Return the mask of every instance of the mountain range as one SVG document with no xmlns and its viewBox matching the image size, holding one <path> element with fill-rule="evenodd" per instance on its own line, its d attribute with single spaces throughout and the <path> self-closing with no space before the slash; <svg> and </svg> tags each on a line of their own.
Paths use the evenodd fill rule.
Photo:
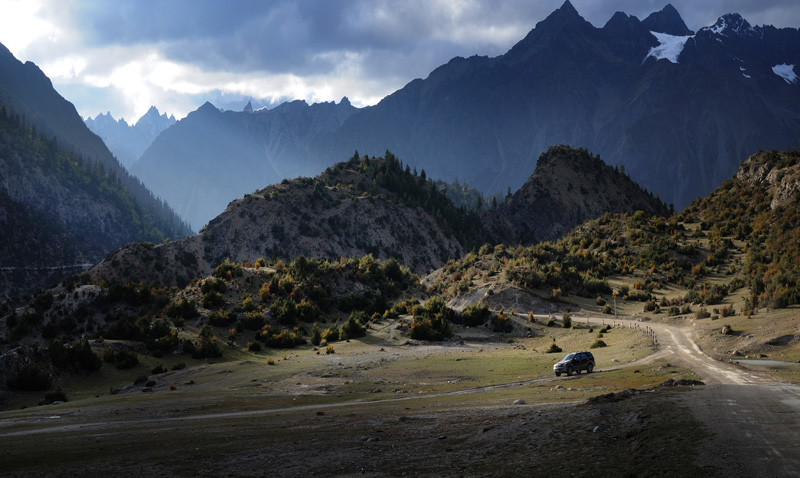
<svg viewBox="0 0 800 478">
<path fill-rule="evenodd" d="M 99 114 L 94 118 L 89 117 L 84 121 L 90 130 L 102 138 L 105 144 L 123 166 L 127 168 L 138 159 L 145 150 L 155 139 L 160 133 L 177 122 L 174 116 L 167 116 L 166 113 L 160 114 L 157 108 L 153 106 L 134 124 L 129 124 L 122 118 L 116 121 L 110 113 Z"/>
<path fill-rule="evenodd" d="M 568 144 L 587 148 L 613 166 L 624 166 L 628 176 L 679 209 L 711 190 L 733 174 L 741 159 L 759 150 L 796 148 L 800 140 L 800 92 L 794 68 L 800 63 L 800 33 L 795 28 L 753 27 L 738 14 L 725 14 L 713 25 L 692 33 L 671 4 L 643 19 L 618 12 L 600 29 L 585 21 L 568 0 L 505 54 L 495 57 L 454 58 L 424 79 L 415 79 L 374 106 L 356 109 L 348 102 L 309 105 L 299 100 L 269 110 L 222 112 L 209 103 L 165 131 L 130 169 L 197 228 L 210 221 L 231 200 L 284 178 L 313 175 L 356 150 L 371 155 L 380 155 L 388 148 L 413 167 L 426 170 L 430 176 L 450 181 L 456 178 L 488 194 L 516 190 L 532 172 L 538 156 L 553 144 Z"/>
</svg>

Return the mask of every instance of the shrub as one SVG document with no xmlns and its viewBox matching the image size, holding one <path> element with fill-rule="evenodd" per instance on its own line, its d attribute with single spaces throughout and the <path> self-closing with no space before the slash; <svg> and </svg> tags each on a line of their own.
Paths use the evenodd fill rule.
<svg viewBox="0 0 800 478">
<path fill-rule="evenodd" d="M 194 350 L 192 357 L 196 359 L 209 358 L 216 358 L 222 356 L 222 352 L 212 331 L 209 326 L 204 326 L 199 333 L 200 339 L 199 347 Z"/>
<path fill-rule="evenodd" d="M 321 337 L 323 341 L 330 342 L 336 341 L 340 338 L 340 333 L 339 328 L 335 326 L 325 330 L 322 334 Z"/>
<path fill-rule="evenodd" d="M 343 338 L 348 339 L 362 337 L 366 335 L 366 331 L 362 324 L 369 319 L 363 311 L 359 311 L 357 312 L 352 312 L 349 317 L 348 321 L 342 326 L 341 331 Z"/>
<path fill-rule="evenodd" d="M 477 305 L 472 305 L 464 308 L 460 315 L 460 320 L 463 325 L 470 326 L 478 326 L 483 324 L 491 315 L 491 313 L 486 305 L 481 306 Z M 533 316 L 530 314 L 529 318 Z"/>
<path fill-rule="evenodd" d="M 554 341 L 547 350 L 546 353 L 558 353 L 562 352 L 562 350 Z"/>
<path fill-rule="evenodd" d="M 60 402 L 67 402 L 68 400 L 64 392 L 60 388 L 54 391 L 49 391 L 45 392 L 44 397 L 44 401 L 40 403 L 40 405 L 51 404 L 57 401 Z"/>
<path fill-rule="evenodd" d="M 496 316 L 492 317 L 492 325 L 493 331 L 501 333 L 510 333 L 513 329 L 513 324 L 510 319 L 510 316 L 505 313 L 502 309 Z"/>
<path fill-rule="evenodd" d="M 167 371 L 160 362 L 156 367 L 152 369 L 151 374 L 159 374 L 166 373 Z"/>
<path fill-rule="evenodd" d="M 319 330 L 318 325 L 317 323 L 314 323 L 312 328 L 311 343 L 315 346 L 319 346 L 322 340 L 322 336 Z"/>
<path fill-rule="evenodd" d="M 705 309 L 707 308 L 699 308 L 695 313 L 695 318 L 699 320 L 700 319 L 702 319 L 710 317 L 712 315 Z"/>
<path fill-rule="evenodd" d="M 217 310 L 212 312 L 209 316 L 209 323 L 214 326 L 220 327 L 224 327 L 232 323 L 236 318 L 229 312 L 219 309 Z"/>
<path fill-rule="evenodd" d="M 77 371 L 93 372 L 98 370 L 102 367 L 102 362 L 93 351 L 88 341 L 82 340 L 66 346 L 58 339 L 51 340 L 48 350 L 52 363 L 60 368 L 65 368 Z"/>
<path fill-rule="evenodd" d="M 605 347 L 608 345 L 602 340 L 598 339 L 589 347 L 593 349 L 596 348 L 600 348 Z"/>
<path fill-rule="evenodd" d="M 182 299 L 176 302 L 170 302 L 164 309 L 164 314 L 168 317 L 177 318 L 181 318 L 185 320 L 189 320 L 198 316 L 199 314 L 197 310 L 195 302 L 191 300 Z"/>
<path fill-rule="evenodd" d="M 328 345 L 326 348 L 326 354 L 334 354 L 335 352 L 334 348 L 332 345 Z"/>
<path fill-rule="evenodd" d="M 237 327 L 240 327 L 244 330 L 257 330 L 261 329 L 264 325 L 265 319 L 263 313 L 259 312 L 249 312 L 243 315 L 245 316 L 239 318 L 239 323 Z"/>
<path fill-rule="evenodd" d="M 226 259 L 224 263 L 216 267 L 212 274 L 214 278 L 225 279 L 235 277 L 241 277 L 243 274 L 242 265 L 231 262 L 229 259 Z"/>
<path fill-rule="evenodd" d="M 262 344 L 256 341 L 254 342 L 248 342 L 247 346 L 249 351 L 254 352 L 258 352 L 262 351 Z"/>
<path fill-rule="evenodd" d="M 10 390 L 23 391 L 41 391 L 48 390 L 51 386 L 51 379 L 47 373 L 36 365 L 26 365 L 19 370 L 16 374 L 7 379 L 7 385 Z"/>
<path fill-rule="evenodd" d="M 131 351 L 125 349 L 121 349 L 113 354 L 113 363 L 117 369 L 124 370 L 132 368 L 139 364 L 139 360 L 137 354 Z"/>
<path fill-rule="evenodd" d="M 596 298 L 596 305 L 600 306 L 604 306 L 606 305 L 606 301 L 602 298 L 604 297 L 598 295 Z"/>
<path fill-rule="evenodd" d="M 571 328 L 572 326 L 572 313 L 568 311 L 567 311 L 563 313 L 562 320 L 562 328 Z"/>
<path fill-rule="evenodd" d="M 214 291 L 210 291 L 203 295 L 203 307 L 207 309 L 218 307 L 224 304 L 224 299 L 221 293 Z"/>
<path fill-rule="evenodd" d="M 721 332 L 722 335 L 734 335 L 734 330 L 728 325 L 726 325 L 722 327 Z"/>
<path fill-rule="evenodd" d="M 175 364 L 171 369 L 172 371 L 176 371 L 184 369 L 186 366 L 186 364 L 184 363 L 177 363 L 179 364 Z"/>
</svg>

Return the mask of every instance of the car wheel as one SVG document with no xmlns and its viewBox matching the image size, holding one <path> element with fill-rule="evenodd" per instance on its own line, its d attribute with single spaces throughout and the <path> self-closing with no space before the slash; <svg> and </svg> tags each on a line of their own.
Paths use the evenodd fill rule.
<svg viewBox="0 0 800 478">
<path fill-rule="evenodd" d="M 566 370 L 567 376 L 571 376 L 573 372 L 573 368 L 572 367 L 568 367 Z"/>
<path fill-rule="evenodd" d="M 562 376 L 561 375 L 561 372 L 557 372 L 554 374 L 558 377 Z"/>
<path fill-rule="evenodd" d="M 591 363 L 590 362 L 587 366 L 587 373 L 592 373 L 593 369 L 593 364 Z"/>
</svg>

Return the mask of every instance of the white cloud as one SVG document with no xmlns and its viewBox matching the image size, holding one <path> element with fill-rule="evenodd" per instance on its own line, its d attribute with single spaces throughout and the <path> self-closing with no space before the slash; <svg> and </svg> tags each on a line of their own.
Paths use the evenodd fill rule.
<svg viewBox="0 0 800 478">
<path fill-rule="evenodd" d="M 42 16 L 43 2 L 36 0 L 0 0 L 0 41 L 11 51 L 16 54 L 25 51 L 31 43 L 42 40 L 52 41 L 58 38 L 60 31 L 58 27 Z"/>
</svg>

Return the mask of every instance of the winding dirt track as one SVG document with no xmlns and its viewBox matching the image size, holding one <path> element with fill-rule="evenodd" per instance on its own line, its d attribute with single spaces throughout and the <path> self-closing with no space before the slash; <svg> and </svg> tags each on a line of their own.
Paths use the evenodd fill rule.
<svg viewBox="0 0 800 478">
<path fill-rule="evenodd" d="M 697 418 L 703 421 L 714 434 L 700 454 L 703 464 L 722 471 L 716 476 L 735 477 L 800 477 L 800 387 L 779 382 L 728 363 L 715 360 L 704 353 L 689 337 L 684 329 L 657 323 L 616 320 L 627 327 L 651 328 L 655 332 L 660 350 L 645 360 L 653 360 L 660 357 L 680 362 L 700 375 L 706 386 L 693 393 L 684 394 L 683 399 Z M 602 319 L 588 319 L 599 324 Z"/>
</svg>

